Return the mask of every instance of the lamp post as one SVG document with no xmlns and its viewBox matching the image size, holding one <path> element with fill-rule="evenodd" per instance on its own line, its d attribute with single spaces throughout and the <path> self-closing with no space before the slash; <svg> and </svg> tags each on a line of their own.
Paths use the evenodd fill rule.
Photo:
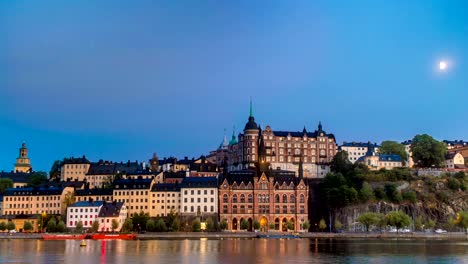
<svg viewBox="0 0 468 264">
<path fill-rule="evenodd" d="M 42 212 L 41 215 L 41 226 L 42 230 L 41 228 L 41 233 L 43 233 L 44 227 L 44 219 L 46 216 L 46 212 Z"/>
</svg>

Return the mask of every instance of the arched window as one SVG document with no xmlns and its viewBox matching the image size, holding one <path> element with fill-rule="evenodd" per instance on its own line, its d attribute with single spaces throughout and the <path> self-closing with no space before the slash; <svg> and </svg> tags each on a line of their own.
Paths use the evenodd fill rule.
<svg viewBox="0 0 468 264">
<path fill-rule="evenodd" d="M 285 194 L 283 194 L 282 202 L 285 203 L 287 203 L 287 195 Z"/>
<path fill-rule="evenodd" d="M 300 203 L 305 203 L 305 198 L 303 194 L 301 194 L 300 197 Z"/>
<path fill-rule="evenodd" d="M 237 205 L 234 205 L 232 208 L 232 212 L 233 214 L 237 214 L 238 213 L 237 209 Z"/>
<path fill-rule="evenodd" d="M 277 193 L 275 196 L 275 203 L 279 203 L 280 201 L 279 195 Z"/>
<path fill-rule="evenodd" d="M 295 196 L 293 193 L 290 197 L 290 203 L 295 203 L 296 201 Z"/>
<path fill-rule="evenodd" d="M 225 194 L 223 196 L 223 203 L 228 203 L 228 196 L 229 195 Z"/>
<path fill-rule="evenodd" d="M 245 195 L 243 194 L 241 194 L 240 198 L 240 202 L 243 203 L 245 203 Z"/>
<path fill-rule="evenodd" d="M 238 201 L 237 195 L 235 193 L 232 198 L 232 203 L 237 203 Z"/>
<path fill-rule="evenodd" d="M 253 201 L 253 199 L 252 194 L 249 194 L 248 197 L 248 203 L 252 203 Z"/>
</svg>

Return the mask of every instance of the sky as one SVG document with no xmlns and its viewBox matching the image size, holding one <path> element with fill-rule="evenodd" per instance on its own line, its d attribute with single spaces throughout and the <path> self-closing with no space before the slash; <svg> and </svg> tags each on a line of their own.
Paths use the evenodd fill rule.
<svg viewBox="0 0 468 264">
<path fill-rule="evenodd" d="M 255 120 L 263 127 L 270 125 L 273 130 L 302 131 L 304 126 L 311 132 L 322 122 L 324 130 L 335 135 L 339 145 L 344 141 L 360 141 L 405 140 L 426 132 L 437 139 L 468 139 L 468 110 L 466 106 L 468 75 L 468 1 L 402 1 L 318 1 L 115 1 L 27 1 L 0 1 L 0 170 L 12 171 L 22 141 L 28 144 L 33 169 L 48 171 L 54 160 L 85 155 L 91 160 L 138 161 L 148 160 L 156 152 L 158 156 L 197 157 L 217 148 L 221 142 L 225 131 L 229 139 L 234 127 L 239 134 L 247 121 L 251 97 Z M 449 64 L 445 71 L 438 70 L 438 64 L 442 59 Z"/>
</svg>

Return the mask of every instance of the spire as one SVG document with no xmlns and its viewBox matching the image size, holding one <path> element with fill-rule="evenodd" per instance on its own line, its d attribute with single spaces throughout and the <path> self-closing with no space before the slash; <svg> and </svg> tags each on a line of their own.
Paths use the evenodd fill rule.
<svg viewBox="0 0 468 264">
<path fill-rule="evenodd" d="M 318 131 L 322 131 L 322 126 L 321 121 L 319 121 L 318 130 Z"/>
<path fill-rule="evenodd" d="M 237 142 L 235 132 L 235 126 L 233 126 L 233 131 L 231 139 L 229 143 L 230 147 L 231 146 L 235 144 L 237 144 Z"/>
<path fill-rule="evenodd" d="M 303 132 L 305 135 L 307 132 L 306 127 L 304 125 Z"/>
<path fill-rule="evenodd" d="M 253 113 L 252 102 L 252 97 L 250 97 L 250 112 L 249 117 L 253 117 Z"/>
</svg>

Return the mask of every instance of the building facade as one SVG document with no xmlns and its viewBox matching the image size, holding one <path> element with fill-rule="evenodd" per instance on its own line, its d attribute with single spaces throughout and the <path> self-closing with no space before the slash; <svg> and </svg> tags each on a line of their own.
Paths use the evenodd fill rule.
<svg viewBox="0 0 468 264">
<path fill-rule="evenodd" d="M 348 153 L 348 160 L 352 163 L 353 163 L 357 162 L 360 157 L 365 156 L 368 151 L 370 145 L 370 147 L 372 147 L 374 152 L 378 152 L 379 146 L 375 143 L 373 144 L 369 142 L 368 143 L 360 142 L 344 142 L 339 148 L 340 150 L 345 151 Z"/>
<path fill-rule="evenodd" d="M 188 216 L 192 217 L 214 215 L 218 213 L 218 182 L 216 177 L 188 177 L 183 180 L 180 186 L 181 197 L 180 208 L 181 208 L 180 212 L 181 216 Z"/>
<path fill-rule="evenodd" d="M 150 202 L 150 208 L 149 213 L 150 217 L 155 217 L 166 216 L 171 213 L 179 213 L 180 211 L 181 198 L 180 185 L 177 183 L 161 183 L 159 184 L 154 184 L 151 190 L 150 195 L 151 195 Z"/>
<path fill-rule="evenodd" d="M 104 202 L 104 203 L 100 211 L 98 216 L 99 228 L 98 230 L 102 232 L 108 232 L 112 231 L 116 232 L 120 232 L 125 221 L 127 219 L 128 213 L 126 205 L 122 202 L 115 202 L 110 203 Z M 112 228 L 112 221 L 116 221 L 118 224 L 117 228 L 115 229 Z"/>
<path fill-rule="evenodd" d="M 153 179 L 123 179 L 114 181 L 113 193 L 113 197 L 115 201 L 125 203 L 127 213 L 130 218 L 135 214 L 139 214 L 141 212 L 146 213 L 150 213 L 149 206 L 150 191 L 151 191 L 153 184 Z"/>
<path fill-rule="evenodd" d="M 26 146 L 26 143 L 22 143 L 22 145 L 20 149 L 19 150 L 19 155 L 16 161 L 14 169 L 15 172 L 19 172 L 28 173 L 32 171 L 32 168 L 30 160 L 28 156 L 28 150 Z"/>
<path fill-rule="evenodd" d="M 465 164 L 465 160 L 461 153 L 451 152 L 452 153 L 447 153 L 445 157 L 445 164 L 447 168 L 452 169 L 462 169 L 466 168 Z"/>
<path fill-rule="evenodd" d="M 75 198 L 77 202 L 86 201 L 104 201 L 109 202 L 113 201 L 113 190 L 111 189 L 85 189 L 81 190 L 75 190 Z"/>
<path fill-rule="evenodd" d="M 62 181 L 73 180 L 83 181 L 85 178 L 85 176 L 88 172 L 91 165 L 91 162 L 84 156 L 81 158 L 65 158 L 62 164 L 61 169 L 61 174 L 60 176 Z"/>
<path fill-rule="evenodd" d="M 66 227 L 71 228 L 76 228 L 77 224 L 81 221 L 83 228 L 91 228 L 93 222 L 97 220 L 100 210 L 103 205 L 103 201 L 80 201 L 68 206 L 67 211 Z"/>
</svg>

